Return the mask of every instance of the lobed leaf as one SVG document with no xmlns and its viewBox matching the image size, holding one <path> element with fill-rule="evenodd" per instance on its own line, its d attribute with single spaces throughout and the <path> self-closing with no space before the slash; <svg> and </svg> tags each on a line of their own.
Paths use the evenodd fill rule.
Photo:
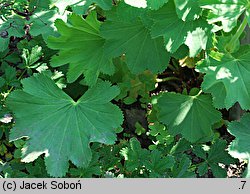
<svg viewBox="0 0 250 194">
<path fill-rule="evenodd" d="M 100 73 L 109 74 L 109 75 L 114 73 L 114 67 L 111 59 L 106 56 L 103 48 L 105 41 L 100 35 L 99 32 L 100 22 L 96 18 L 96 13 L 91 13 L 85 20 L 80 16 L 74 15 L 74 14 L 69 17 L 70 24 L 65 23 L 61 20 L 56 20 L 56 26 L 58 30 L 61 35 L 60 37 L 49 37 L 47 42 L 49 47 L 56 50 L 59 50 L 59 55 L 52 58 L 51 63 L 53 67 L 63 66 L 64 65 L 69 64 L 69 67 L 67 77 L 69 83 L 73 82 L 84 73 L 86 84 L 92 86 L 97 82 L 98 77 Z"/>
<path fill-rule="evenodd" d="M 89 142 L 98 142 L 108 144 L 113 144 L 116 138 L 115 133 L 115 128 L 119 127 L 122 123 L 123 117 L 119 108 L 109 102 L 111 100 L 119 94 L 119 89 L 107 82 L 100 82 L 90 89 L 76 102 L 60 89 L 57 86 L 49 77 L 42 73 L 23 80 L 22 79 L 23 90 L 17 90 L 8 95 L 7 102 L 8 107 L 12 109 L 15 115 L 16 121 L 15 127 L 11 130 L 10 139 L 13 141 L 25 137 L 29 137 L 26 145 L 22 151 L 22 161 L 27 162 L 31 162 L 37 159 L 40 155 L 45 154 L 45 161 L 48 172 L 55 177 L 61 177 L 65 175 L 68 169 L 69 165 L 68 161 L 70 161 L 78 167 L 87 167 L 91 159 L 91 150 L 89 146 Z"/>
<path fill-rule="evenodd" d="M 161 72 L 167 67 L 169 59 L 169 55 L 164 48 L 161 37 L 157 38 L 152 38 L 150 34 L 150 30 L 148 26 L 151 21 L 147 20 L 145 13 L 141 13 L 141 10 L 128 6 L 123 6 L 123 9 L 115 8 L 108 14 L 112 17 L 108 17 L 107 21 L 103 24 L 101 28 L 101 32 L 102 36 L 106 39 L 106 43 L 104 46 L 105 54 L 111 57 L 117 57 L 125 54 L 128 66 L 132 73 L 140 73 L 146 70 L 149 70 L 155 73 L 157 72 Z M 126 13 L 128 13 L 126 21 L 124 18 Z M 145 15 L 144 21 L 142 19 Z M 141 18 L 140 15 L 144 15 Z"/>
<path fill-rule="evenodd" d="M 210 95 L 189 96 L 175 93 L 164 93 L 158 100 L 159 111 L 158 116 L 160 121 L 167 125 L 170 133 L 174 135 L 181 133 L 183 136 L 185 138 L 191 142 L 195 142 L 205 137 L 210 137 L 213 133 L 212 129 L 212 125 L 217 122 L 221 119 L 221 113 L 215 109 L 212 105 L 212 100 Z"/>
<path fill-rule="evenodd" d="M 185 21 L 185 22 L 181 19 L 179 19 L 176 10 L 173 0 L 170 0 L 168 3 L 158 10 L 154 12 L 152 12 L 151 16 L 154 21 L 154 25 L 152 27 L 151 33 L 154 38 L 156 37 L 163 36 L 167 51 L 173 53 L 177 51 L 182 44 L 186 44 L 189 48 L 190 52 L 190 57 L 196 56 L 202 49 L 205 50 L 209 41 L 209 37 L 211 37 L 211 27 L 203 18 L 191 21 Z"/>
<path fill-rule="evenodd" d="M 217 55 L 220 53 L 212 52 L 208 60 L 206 60 L 196 68 L 200 72 L 205 73 L 204 82 L 203 80 L 202 87 L 203 91 L 206 92 L 211 93 L 213 97 L 214 104 L 216 108 L 224 108 L 228 109 L 233 106 L 238 101 L 242 108 L 248 110 L 250 109 L 250 79 L 249 75 L 250 69 L 249 63 L 250 63 L 250 46 L 244 46 L 239 49 L 236 53 L 230 54 L 222 54 L 222 56 L 218 58 Z"/>
</svg>

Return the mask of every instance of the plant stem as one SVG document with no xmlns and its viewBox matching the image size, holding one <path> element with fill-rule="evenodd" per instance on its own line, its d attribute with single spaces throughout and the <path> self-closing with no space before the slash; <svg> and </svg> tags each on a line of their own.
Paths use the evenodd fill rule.
<svg viewBox="0 0 250 194">
<path fill-rule="evenodd" d="M 156 79 L 156 82 L 160 83 L 161 82 L 167 82 L 172 80 L 176 80 L 180 81 L 180 79 L 175 77 L 166 77 L 168 78 L 158 79 L 160 78 Z"/>
<path fill-rule="evenodd" d="M 226 50 L 230 52 L 230 51 L 234 50 L 231 48 L 234 48 L 235 45 L 239 39 L 241 35 L 244 31 L 248 23 L 247 18 L 248 17 L 244 17 L 244 19 L 239 27 L 237 31 L 234 35 L 231 40 L 226 46 Z"/>
</svg>

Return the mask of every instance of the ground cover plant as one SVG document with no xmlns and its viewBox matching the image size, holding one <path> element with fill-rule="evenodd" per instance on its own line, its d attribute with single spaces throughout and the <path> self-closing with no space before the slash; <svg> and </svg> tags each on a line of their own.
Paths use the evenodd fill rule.
<svg viewBox="0 0 250 194">
<path fill-rule="evenodd" d="M 250 177 L 250 113 L 250 47 L 245 40 L 249 35 L 246 30 L 250 22 L 250 0 L 85 0 L 0 0 L 0 166 L 0 176 L 4 178 L 33 177 L 129 178 L 141 178 Z"/>
</svg>

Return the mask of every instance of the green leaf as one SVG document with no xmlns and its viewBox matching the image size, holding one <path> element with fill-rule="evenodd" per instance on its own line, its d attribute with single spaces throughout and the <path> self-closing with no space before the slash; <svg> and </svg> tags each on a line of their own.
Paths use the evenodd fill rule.
<svg viewBox="0 0 250 194">
<path fill-rule="evenodd" d="M 181 45 L 185 44 L 189 47 L 190 53 L 190 57 L 194 57 L 203 49 L 205 50 L 209 41 L 209 37 L 211 36 L 211 26 L 202 18 L 197 20 L 184 22 L 182 19 L 179 19 L 175 10 L 175 6 L 173 0 L 171 0 L 160 9 L 156 11 L 151 13 L 152 19 L 154 20 L 154 24 L 152 27 L 152 31 L 151 33 L 153 37 L 163 36 L 167 50 L 172 53 L 176 52 Z"/>
<path fill-rule="evenodd" d="M 198 166 L 198 172 L 200 176 L 202 176 L 206 173 L 208 172 L 208 167 L 207 163 L 203 162 L 202 164 Z"/>
<path fill-rule="evenodd" d="M 2 77 L 0 77 L 0 88 L 4 86 L 6 82 L 4 78 Z"/>
<path fill-rule="evenodd" d="M 16 80 L 16 75 L 17 73 L 15 68 L 11 66 L 7 65 L 4 65 L 3 67 L 5 74 L 4 76 L 7 83 L 10 84 L 11 82 Z"/>
<path fill-rule="evenodd" d="M 58 35 L 56 28 L 54 24 L 55 20 L 60 18 L 63 19 L 65 18 L 63 16 L 58 14 L 58 13 L 55 9 L 49 10 L 37 9 L 35 13 L 30 17 L 29 21 L 26 22 L 26 25 L 28 25 L 32 24 L 29 31 L 32 36 L 35 36 L 42 35 L 45 40 L 51 35 L 55 36 Z"/>
<path fill-rule="evenodd" d="M 230 54 L 223 54 L 218 58 L 217 52 L 212 52 L 208 60 L 204 60 L 204 62 L 196 67 L 198 71 L 206 74 L 204 80 L 202 84 L 202 88 L 204 92 L 211 93 L 213 97 L 214 106 L 217 108 L 224 108 L 228 109 L 233 106 L 238 101 L 243 109 L 250 109 L 250 99 L 249 101 L 250 93 L 250 79 L 249 75 L 250 67 L 249 65 L 250 61 L 250 46 L 244 46 L 239 49 L 236 53 Z"/>
<path fill-rule="evenodd" d="M 206 160 L 207 156 L 207 153 L 202 146 L 203 145 L 196 144 L 198 145 L 194 145 L 193 148 L 193 152 L 196 156 L 205 160 Z"/>
<path fill-rule="evenodd" d="M 7 50 L 10 41 L 10 37 L 13 36 L 17 37 L 21 37 L 25 35 L 25 32 L 23 28 L 24 26 L 24 20 L 21 18 L 16 16 L 12 16 L 6 21 L 5 21 L 0 18 L 0 52 L 3 52 L 6 48 Z"/>
<path fill-rule="evenodd" d="M 37 45 L 30 50 L 32 51 L 30 51 L 27 49 L 23 49 L 22 57 L 25 63 L 25 66 L 30 68 L 33 65 L 40 59 L 43 54 L 42 51 L 42 47 L 41 47 Z"/>
<path fill-rule="evenodd" d="M 215 164 L 210 164 L 210 167 L 213 173 L 213 175 L 217 178 L 226 178 L 227 177 L 227 173 L 226 169 L 224 169 L 219 166 Z"/>
<path fill-rule="evenodd" d="M 63 13 L 68 6 L 72 5 L 83 2 L 86 2 L 86 0 L 82 1 L 84 0 L 50 0 L 51 4 L 51 6 L 56 6 L 59 10 L 60 13 Z"/>
<path fill-rule="evenodd" d="M 109 10 L 112 6 L 112 0 L 51 0 L 53 5 L 54 5 L 57 7 L 58 7 L 60 13 L 63 13 L 68 6 L 70 6 L 72 7 L 74 12 L 78 14 L 85 14 L 90 5 L 94 3 L 101 7 L 101 8 L 105 10 Z"/>
<path fill-rule="evenodd" d="M 145 70 L 149 70 L 155 73 L 163 71 L 167 67 L 169 59 L 169 55 L 164 48 L 163 41 L 161 37 L 152 39 L 148 25 L 151 25 L 151 22 L 145 14 L 144 11 L 142 14 L 140 9 L 135 8 L 128 6 L 123 6 L 123 9 L 120 9 L 118 5 L 118 8 L 114 9 L 109 13 L 110 17 L 107 18 L 107 22 L 104 23 L 101 28 L 101 32 L 102 36 L 106 39 L 106 43 L 104 48 L 105 54 L 111 57 L 117 57 L 125 54 L 128 66 L 132 73 L 139 73 Z M 128 19 L 124 19 L 125 15 Z M 139 16 L 144 15 L 141 17 Z M 151 57 L 144 57 L 149 56 Z"/>
<path fill-rule="evenodd" d="M 189 169 L 191 165 L 191 162 L 189 158 L 188 158 L 184 153 L 177 164 L 177 161 L 172 169 L 171 173 L 173 178 L 194 178 L 195 176 L 194 172 L 193 172 Z"/>
<path fill-rule="evenodd" d="M 158 178 L 166 176 L 166 171 L 174 166 L 175 162 L 175 161 L 174 157 L 169 155 L 170 156 L 162 156 L 161 152 L 157 150 L 155 150 L 150 153 L 150 157 L 148 161 L 145 161 L 145 165 L 148 170 L 150 170 L 150 177 Z"/>
<path fill-rule="evenodd" d="M 214 176 L 218 178 L 225 178 L 227 175 L 226 169 L 221 168 L 218 164 L 220 163 L 228 165 L 236 162 L 228 153 L 226 150 L 227 146 L 227 142 L 224 140 L 218 139 L 211 147 L 208 152 L 207 162 L 209 166 L 210 166 Z"/>
<path fill-rule="evenodd" d="M 225 140 L 219 139 L 218 139 L 211 147 L 208 152 L 208 156 L 207 160 L 208 164 L 212 164 L 213 163 L 217 164 L 220 163 L 226 164 L 228 165 L 234 163 L 235 161 L 228 153 L 226 150 L 227 146 L 227 142 Z"/>
<path fill-rule="evenodd" d="M 78 167 L 87 167 L 91 159 L 91 151 L 89 147 L 89 142 L 98 142 L 108 144 L 113 144 L 116 138 L 114 130 L 121 125 L 123 118 L 122 114 L 119 108 L 109 102 L 112 99 L 119 94 L 119 89 L 107 82 L 103 82 L 99 83 L 89 90 L 76 102 L 60 89 L 57 86 L 50 78 L 43 74 L 36 74 L 35 76 L 22 80 L 23 90 L 17 90 L 11 93 L 7 99 L 7 106 L 14 112 L 16 120 L 16 125 L 11 131 L 10 138 L 12 141 L 24 137 L 29 137 L 26 145 L 23 150 L 22 162 L 31 162 L 38 158 L 40 155 L 45 153 L 45 161 L 48 172 L 53 176 L 58 177 L 64 176 L 68 169 L 68 162 L 69 160 Z"/>
<path fill-rule="evenodd" d="M 176 10 L 178 17 L 184 21 L 188 21 L 198 19 L 200 16 L 202 10 L 199 5 L 199 2 L 196 0 L 174 0 L 176 8 Z"/>
<path fill-rule="evenodd" d="M 174 145 L 173 146 L 170 151 L 170 154 L 175 155 L 181 154 L 182 155 L 183 153 L 191 148 L 191 146 L 190 141 L 189 143 L 186 139 L 182 138 Z"/>
<path fill-rule="evenodd" d="M 109 74 L 109 75 L 114 73 L 114 67 L 111 60 L 104 53 L 103 47 L 105 40 L 100 36 L 99 32 L 100 22 L 97 21 L 95 13 L 91 13 L 85 20 L 80 16 L 74 15 L 70 15 L 69 20 L 70 24 L 66 24 L 61 20 L 56 20 L 56 26 L 58 30 L 61 35 L 60 37 L 49 37 L 48 42 L 48 46 L 53 49 L 59 50 L 59 55 L 52 58 L 51 65 L 54 67 L 62 66 L 69 63 L 69 68 L 67 76 L 69 82 L 73 82 L 80 76 L 84 74 L 86 83 L 92 87 L 97 81 L 98 77 L 100 73 Z"/>
<path fill-rule="evenodd" d="M 152 10 L 157 10 L 163 6 L 163 5 L 169 1 L 170 0 L 147 0 L 147 7 Z"/>
<path fill-rule="evenodd" d="M 250 121 L 250 114 L 248 113 L 246 113 L 241 119 L 240 121 L 234 121 L 229 124 L 228 129 L 229 133 L 231 133 L 234 137 L 235 135 L 235 140 L 233 140 L 228 149 L 229 151 L 230 156 L 231 154 L 234 158 L 243 159 L 248 159 L 246 160 L 250 161 L 250 144 L 249 140 L 250 136 L 250 127 L 249 129 Z"/>
<path fill-rule="evenodd" d="M 84 0 L 82 1 L 81 1 L 75 4 L 71 5 L 72 8 L 74 13 L 82 15 L 85 14 L 93 3 L 96 5 L 97 5 L 104 10 L 110 10 L 112 7 L 112 0 Z"/>
<path fill-rule="evenodd" d="M 141 168 L 144 164 L 146 160 L 148 160 L 149 155 L 149 151 L 145 149 L 142 149 L 139 141 L 135 138 L 131 138 L 129 142 L 131 147 L 123 148 L 120 153 L 125 159 L 125 165 L 127 170 L 132 172 Z"/>
<path fill-rule="evenodd" d="M 144 100 L 145 101 L 149 102 L 150 100 L 150 94 L 149 96 L 150 91 L 155 90 L 156 75 L 152 73 L 149 71 L 145 71 L 137 75 L 131 73 L 127 65 L 122 58 L 116 58 L 113 62 L 115 66 L 115 70 L 116 70 L 114 74 L 107 79 L 111 81 L 111 82 L 118 85 L 121 90 L 121 91 L 120 95 L 116 97 L 116 101 L 122 99 L 125 104 L 131 104 L 135 102 L 140 98 L 140 101 Z"/>
<path fill-rule="evenodd" d="M 2 52 L 6 49 L 8 48 L 9 43 L 9 39 L 8 38 L 4 38 L 0 37 L 0 52 Z"/>
<path fill-rule="evenodd" d="M 159 120 L 168 126 L 169 132 L 175 135 L 181 133 L 183 137 L 192 142 L 195 142 L 199 140 L 204 137 L 210 137 L 213 133 L 212 129 L 212 125 L 217 122 L 221 119 L 221 113 L 215 109 L 212 105 L 212 100 L 210 95 L 189 96 L 180 94 L 172 93 L 165 93 L 158 99 L 159 112 L 158 114 Z"/>
<path fill-rule="evenodd" d="M 86 168 L 71 168 L 70 171 L 70 175 L 74 177 L 81 178 L 92 178 L 94 174 L 95 175 L 101 175 L 101 170 L 99 160 L 99 154 L 96 152 L 94 152 L 92 158 L 92 159 L 89 166 Z"/>
<path fill-rule="evenodd" d="M 248 0 L 199 0 L 200 5 L 202 8 L 211 10 L 212 12 L 209 16 L 209 18 L 208 18 L 211 23 L 222 22 L 222 26 L 224 31 L 227 32 L 231 31 L 237 24 L 237 21 L 240 15 L 241 15 L 245 10 L 248 17 L 248 21 L 250 25 L 250 19 L 249 15 L 250 11 L 250 4 Z"/>
</svg>

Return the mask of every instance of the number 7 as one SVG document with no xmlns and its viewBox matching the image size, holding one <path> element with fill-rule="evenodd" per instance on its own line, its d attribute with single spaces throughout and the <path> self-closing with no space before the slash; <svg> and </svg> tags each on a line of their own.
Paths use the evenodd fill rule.
<svg viewBox="0 0 250 194">
<path fill-rule="evenodd" d="M 246 181 L 242 181 L 240 182 L 244 184 L 242 186 L 241 189 L 245 189 L 244 188 Z"/>
</svg>

